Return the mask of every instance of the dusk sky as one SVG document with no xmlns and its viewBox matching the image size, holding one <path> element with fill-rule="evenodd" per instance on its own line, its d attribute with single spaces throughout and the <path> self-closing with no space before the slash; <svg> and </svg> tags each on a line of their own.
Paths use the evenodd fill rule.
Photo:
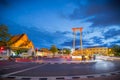
<svg viewBox="0 0 120 80">
<path fill-rule="evenodd" d="M 72 28 L 75 27 L 83 27 L 83 48 L 89 47 L 98 46 L 110 47 L 115 44 L 120 45 L 120 4 L 119 0 L 0 0 L 0 24 L 5 24 L 9 27 L 9 31 L 12 35 L 25 33 L 28 35 L 29 39 L 33 42 L 35 47 L 40 48 L 47 47 L 45 48 L 50 48 L 50 46 L 54 44 L 59 48 L 72 48 L 73 35 Z M 80 36 L 79 32 L 77 32 L 76 43 L 76 47 L 79 47 L 80 43 Z"/>
</svg>

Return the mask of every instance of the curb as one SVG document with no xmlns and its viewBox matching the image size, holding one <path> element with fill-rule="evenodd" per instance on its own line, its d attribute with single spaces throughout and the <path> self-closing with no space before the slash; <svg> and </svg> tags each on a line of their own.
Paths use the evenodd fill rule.
<svg viewBox="0 0 120 80">
<path fill-rule="evenodd" d="M 83 63 L 81 64 L 88 63 L 96 63 L 98 61 L 61 61 L 63 62 L 56 61 L 52 62 L 54 61 L 47 61 L 45 62 L 33 62 L 33 63 L 46 64 L 79 64 Z"/>
<path fill-rule="evenodd" d="M 36 64 L 90 64 L 90 63 L 96 63 L 96 62 L 32 62 L 32 63 L 36 63 Z M 26 62 L 19 62 L 19 63 L 26 63 Z M 28 61 L 27 63 L 29 63 Z M 30 62 L 31 63 L 31 62 Z"/>
<path fill-rule="evenodd" d="M 108 73 L 97 74 L 85 75 L 71 76 L 62 76 L 48 77 L 38 77 L 24 76 L 14 76 L 2 77 L 1 75 L 1 78 L 5 78 L 19 80 L 67 80 L 78 79 L 87 78 L 87 79 L 91 78 L 104 77 L 116 75 L 120 75 L 120 71 L 117 71 Z"/>
</svg>

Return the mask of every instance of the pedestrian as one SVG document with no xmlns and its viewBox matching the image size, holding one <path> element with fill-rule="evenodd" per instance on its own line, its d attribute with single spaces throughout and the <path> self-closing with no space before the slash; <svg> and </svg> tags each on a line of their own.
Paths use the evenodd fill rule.
<svg viewBox="0 0 120 80">
<path fill-rule="evenodd" d="M 94 61 L 96 59 L 96 55 L 94 55 L 93 58 Z"/>
<path fill-rule="evenodd" d="M 82 61 L 85 61 L 85 55 L 82 55 Z"/>
</svg>

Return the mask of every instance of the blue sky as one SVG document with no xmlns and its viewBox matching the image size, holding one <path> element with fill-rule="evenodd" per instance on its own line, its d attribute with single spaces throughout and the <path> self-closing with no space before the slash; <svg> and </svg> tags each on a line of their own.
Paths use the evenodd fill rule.
<svg viewBox="0 0 120 80">
<path fill-rule="evenodd" d="M 73 35 L 72 30 L 71 28 L 76 27 L 83 27 L 83 46 L 84 48 L 88 47 L 97 46 L 101 46 L 110 47 L 115 44 L 120 45 L 120 8 L 119 0 L 1 0 L 0 3 L 0 24 L 6 24 L 9 28 L 11 34 L 16 35 L 14 34 L 19 34 L 26 33 L 28 36 L 30 40 L 32 40 L 35 46 L 36 47 L 40 48 L 44 47 L 48 48 L 52 45 L 54 44 L 59 48 L 63 48 L 67 47 L 68 48 L 72 48 Z M 79 32 L 77 32 L 76 43 L 76 47 L 79 47 L 80 43 L 79 38 Z"/>
</svg>

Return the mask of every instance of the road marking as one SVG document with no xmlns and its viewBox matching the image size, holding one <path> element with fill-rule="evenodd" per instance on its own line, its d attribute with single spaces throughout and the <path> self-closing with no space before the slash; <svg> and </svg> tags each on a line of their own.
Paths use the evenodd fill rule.
<svg viewBox="0 0 120 80">
<path fill-rule="evenodd" d="M 17 71 L 10 73 L 2 75 L 0 76 L 4 77 L 11 76 L 9 75 L 15 74 L 26 71 L 40 67 L 47 65 L 48 64 L 42 64 L 44 65 L 40 65 L 29 68 L 18 71 Z"/>
</svg>

